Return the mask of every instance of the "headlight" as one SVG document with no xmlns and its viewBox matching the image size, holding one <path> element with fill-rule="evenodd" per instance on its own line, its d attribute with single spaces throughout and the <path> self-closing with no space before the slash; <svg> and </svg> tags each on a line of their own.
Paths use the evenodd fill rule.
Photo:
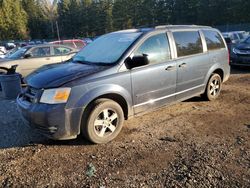
<svg viewBox="0 0 250 188">
<path fill-rule="evenodd" d="M 56 89 L 52 89 L 44 90 L 40 100 L 40 103 L 52 104 L 56 104 L 65 103 L 67 102 L 71 91 L 71 88 L 58 88 Z"/>
<path fill-rule="evenodd" d="M 241 53 L 240 50 L 236 49 L 238 48 L 233 48 L 233 53 L 236 54 L 240 54 Z"/>
</svg>

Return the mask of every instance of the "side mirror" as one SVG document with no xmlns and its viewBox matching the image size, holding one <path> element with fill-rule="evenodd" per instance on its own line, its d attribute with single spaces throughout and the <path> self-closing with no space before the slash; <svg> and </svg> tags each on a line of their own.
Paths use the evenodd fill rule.
<svg viewBox="0 0 250 188">
<path fill-rule="evenodd" d="M 129 69 L 131 69 L 137 67 L 144 66 L 149 64 L 148 56 L 147 54 L 143 54 L 143 55 L 134 56 L 131 60 L 130 56 L 126 61 L 126 63 Z"/>
<path fill-rule="evenodd" d="M 24 55 L 24 58 L 27 59 L 33 56 L 29 53 L 28 53 Z"/>
</svg>

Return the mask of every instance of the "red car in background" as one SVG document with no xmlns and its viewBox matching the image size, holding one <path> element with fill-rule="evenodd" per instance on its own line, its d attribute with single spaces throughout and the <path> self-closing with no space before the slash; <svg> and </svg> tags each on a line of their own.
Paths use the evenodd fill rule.
<svg viewBox="0 0 250 188">
<path fill-rule="evenodd" d="M 81 49 L 86 46 L 86 43 L 83 41 L 79 39 L 74 39 L 70 40 L 68 40 L 54 41 L 49 43 L 56 44 L 60 44 L 74 48 L 79 49 Z"/>
</svg>

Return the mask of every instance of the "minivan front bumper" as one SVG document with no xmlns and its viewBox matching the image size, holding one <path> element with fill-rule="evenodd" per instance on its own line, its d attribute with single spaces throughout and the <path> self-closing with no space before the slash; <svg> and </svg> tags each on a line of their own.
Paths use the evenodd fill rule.
<svg viewBox="0 0 250 188">
<path fill-rule="evenodd" d="M 33 103 L 27 101 L 20 95 L 17 100 L 18 109 L 22 116 L 24 120 L 29 126 L 38 130 L 42 134 L 52 139 L 59 140 L 63 140 L 72 139 L 76 138 L 80 131 L 80 126 L 82 113 L 83 109 L 82 108 L 66 109 L 66 104 L 52 104 L 54 105 L 49 104 Z"/>
</svg>

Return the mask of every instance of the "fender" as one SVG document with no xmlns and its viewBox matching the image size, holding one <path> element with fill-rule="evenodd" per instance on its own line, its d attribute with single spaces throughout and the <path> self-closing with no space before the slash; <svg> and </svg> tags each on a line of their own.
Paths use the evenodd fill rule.
<svg viewBox="0 0 250 188">
<path fill-rule="evenodd" d="M 206 87 L 209 80 L 209 79 L 214 71 L 218 69 L 222 70 L 224 75 L 225 75 L 225 74 L 224 70 L 223 72 L 224 68 L 222 68 L 220 63 L 217 63 L 215 64 L 211 67 L 207 73 L 207 75 L 206 75 L 204 84 L 205 86 L 203 91 L 205 92 Z"/>
<path fill-rule="evenodd" d="M 75 99 L 73 103 L 68 103 L 67 106 L 67 108 L 81 108 L 84 110 L 89 103 L 93 101 L 97 98 L 103 95 L 110 94 L 115 94 L 121 96 L 126 101 L 128 109 L 128 116 L 132 116 L 133 115 L 132 106 L 132 97 L 129 91 L 128 91 L 124 88 L 118 85 L 114 84 L 105 84 L 97 87 L 89 88 L 86 86 L 84 87 L 85 93 L 84 91 L 82 92 L 83 88 L 81 90 L 80 88 L 73 91 L 74 93 L 77 92 L 79 96 L 79 93 L 82 93 L 81 95 L 76 101 Z"/>
</svg>

